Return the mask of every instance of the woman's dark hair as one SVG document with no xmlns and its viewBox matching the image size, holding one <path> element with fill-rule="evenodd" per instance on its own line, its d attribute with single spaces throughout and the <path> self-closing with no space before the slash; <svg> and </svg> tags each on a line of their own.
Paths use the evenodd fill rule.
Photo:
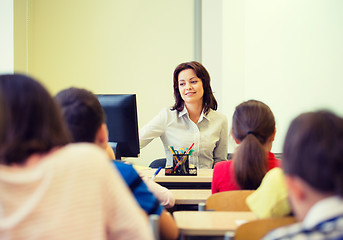
<svg viewBox="0 0 343 240">
<path fill-rule="evenodd" d="M 0 75 L 0 105 L 1 112 L 0 116 L 1 120 L 0 151 L 0 164 L 10 165 L 13 164 L 23 164 L 29 156 L 35 153 L 45 153 L 57 146 L 61 146 L 66 144 L 70 141 L 70 137 L 63 120 L 58 107 L 53 99 L 46 89 L 39 83 L 33 79 L 24 75 L 15 74 L 13 75 Z"/>
<path fill-rule="evenodd" d="M 268 138 L 271 137 L 275 130 L 275 121 L 273 113 L 267 105 L 259 101 L 254 100 L 250 100 L 240 104 L 236 108 L 233 116 L 232 131 L 234 136 L 240 143 L 234 155 L 234 169 L 236 180 L 241 189 L 257 189 L 267 171 L 267 155 L 263 145 L 267 142 Z"/>
<path fill-rule="evenodd" d="M 210 83 L 210 78 L 209 74 L 205 68 L 206 67 L 202 66 L 199 62 L 191 61 L 193 62 L 188 62 L 179 64 L 174 71 L 173 83 L 175 103 L 173 107 L 170 109 L 173 110 L 182 111 L 184 107 L 184 102 L 180 94 L 179 89 L 178 77 L 180 72 L 187 69 L 193 69 L 197 77 L 201 79 L 203 86 L 204 91 L 203 100 L 203 104 L 204 114 L 208 113 L 210 109 L 217 110 L 217 102 L 213 94 Z"/>
<path fill-rule="evenodd" d="M 331 112 L 327 111 L 318 111 L 305 113 L 300 115 L 292 121 L 286 135 L 283 150 L 283 161 L 282 166 L 286 175 L 297 176 L 302 179 L 313 188 L 324 193 L 332 193 L 343 196 L 343 118 L 339 117 Z"/>
<path fill-rule="evenodd" d="M 100 103 L 95 95 L 91 92 L 85 89 L 76 88 L 72 87 L 61 91 L 55 96 L 55 99 L 60 106 L 62 111 L 63 116 L 72 135 L 74 142 L 94 142 L 96 137 L 97 132 L 103 123 L 105 123 L 105 114 L 103 109 Z"/>
</svg>

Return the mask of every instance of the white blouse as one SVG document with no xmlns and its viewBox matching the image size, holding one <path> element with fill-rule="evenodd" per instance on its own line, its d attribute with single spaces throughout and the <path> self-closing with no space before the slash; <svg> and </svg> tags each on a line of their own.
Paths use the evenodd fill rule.
<svg viewBox="0 0 343 240">
<path fill-rule="evenodd" d="M 194 123 L 189 117 L 187 109 L 185 108 L 180 112 L 166 108 L 165 108 L 145 126 L 139 131 L 140 139 L 140 147 L 143 148 L 155 138 L 160 137 L 163 143 L 167 160 L 166 165 L 173 166 L 172 154 L 168 147 L 169 146 L 173 146 L 175 150 L 189 148 L 194 143 L 193 149 L 195 150 L 189 158 L 190 164 L 194 164 L 198 168 L 212 168 L 214 162 L 222 161 L 227 159 L 228 145 L 228 122 L 226 116 L 218 112 L 211 109 L 210 110 L 207 115 L 201 114 L 197 124 Z"/>
</svg>

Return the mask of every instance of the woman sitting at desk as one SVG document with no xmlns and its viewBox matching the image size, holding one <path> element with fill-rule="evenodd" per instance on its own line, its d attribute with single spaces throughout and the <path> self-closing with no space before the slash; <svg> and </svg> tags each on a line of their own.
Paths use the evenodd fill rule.
<svg viewBox="0 0 343 240">
<path fill-rule="evenodd" d="M 249 189 L 253 190 L 258 188 L 266 172 L 275 167 L 280 166 L 280 161 L 275 158 L 274 154 L 270 152 L 276 131 L 275 126 L 275 121 L 273 113 L 267 105 L 259 101 L 253 100 L 249 100 L 238 105 L 235 110 L 232 123 L 232 136 L 239 145 L 235 153 L 232 161 L 221 162 L 216 165 L 213 172 L 212 189 L 212 193 L 234 190 L 245 189 Z"/>
<path fill-rule="evenodd" d="M 175 68 L 173 81 L 175 102 L 173 108 L 165 108 L 145 126 L 139 131 L 140 139 L 140 145 L 142 149 L 155 138 L 160 137 L 163 143 L 167 160 L 166 165 L 173 166 L 172 154 L 168 147 L 172 145 L 175 149 L 188 148 L 194 143 L 194 151 L 189 159 L 190 164 L 194 164 L 198 168 L 212 168 L 213 164 L 226 159 L 228 146 L 228 125 L 226 117 L 222 114 L 217 112 L 217 103 L 212 91 L 210 84 L 210 77 L 206 69 L 200 63 L 194 62 L 190 62 L 182 63 Z"/>
</svg>

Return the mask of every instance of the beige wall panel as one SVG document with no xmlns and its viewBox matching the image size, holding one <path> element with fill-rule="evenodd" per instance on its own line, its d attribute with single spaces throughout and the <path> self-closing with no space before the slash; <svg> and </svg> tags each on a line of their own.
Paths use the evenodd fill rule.
<svg viewBox="0 0 343 240">
<path fill-rule="evenodd" d="M 29 0 L 29 56 L 28 61 L 29 73 L 39 79 L 54 94 L 62 89 L 72 86 L 88 88 L 96 93 L 137 93 L 139 126 L 141 127 L 157 114 L 160 108 L 173 105 L 172 78 L 173 70 L 179 63 L 192 60 L 194 55 L 194 32 L 193 28 L 194 22 L 193 1 L 175 0 L 171 1 L 163 0 L 71 0 Z M 141 158 L 138 162 L 147 165 L 152 159 L 165 156 L 159 139 L 142 151 Z"/>
</svg>

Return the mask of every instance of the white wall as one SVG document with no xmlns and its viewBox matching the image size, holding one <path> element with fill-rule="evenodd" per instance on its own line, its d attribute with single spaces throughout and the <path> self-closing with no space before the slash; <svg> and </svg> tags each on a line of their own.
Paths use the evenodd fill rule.
<svg viewBox="0 0 343 240">
<path fill-rule="evenodd" d="M 208 54 L 203 54 L 203 62 L 217 62 L 222 66 L 221 83 L 222 89 L 221 110 L 228 116 L 230 124 L 235 106 L 244 100 L 255 99 L 261 100 L 270 106 L 276 118 L 277 134 L 272 151 L 277 152 L 282 152 L 282 144 L 290 121 L 301 112 L 325 108 L 330 109 L 343 116 L 342 90 L 343 86 L 343 13 L 343 1 L 337 0 L 285 0 L 281 1 L 267 0 L 226 0 L 222 1 L 222 12 L 213 17 L 214 25 L 218 24 L 218 15 L 222 15 L 221 29 L 222 33 L 222 45 L 218 47 L 219 41 L 215 37 L 205 45 L 204 49 L 222 48 L 222 55 L 212 56 Z M 229 151 L 233 152 L 234 144 L 231 144 Z M 220 36 L 220 32 L 213 35 Z"/>
<path fill-rule="evenodd" d="M 7 73 L 13 73 L 13 57 L 14 53 L 13 46 L 14 45 L 13 38 L 13 0 L 1 0 L 0 3 L 0 36 L 1 34 L 0 41 L 0 74 Z"/>
<path fill-rule="evenodd" d="M 216 99 L 218 103 L 218 109 L 219 111 L 223 110 L 223 104 L 222 106 L 224 90 L 222 86 L 223 84 L 223 64 L 221 60 L 223 56 L 223 11 L 222 13 L 223 4 L 221 0 L 217 1 L 209 0 L 202 0 L 202 41 L 203 45 L 202 50 L 202 57 L 203 55 L 202 63 L 208 71 L 210 75 L 211 79 L 211 84 L 212 90 Z"/>
</svg>

